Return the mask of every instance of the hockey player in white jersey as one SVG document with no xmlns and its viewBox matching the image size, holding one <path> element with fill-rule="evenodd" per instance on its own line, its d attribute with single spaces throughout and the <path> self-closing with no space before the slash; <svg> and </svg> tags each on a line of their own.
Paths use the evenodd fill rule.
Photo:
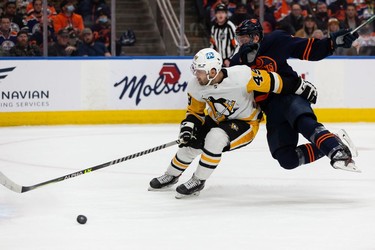
<svg viewBox="0 0 375 250">
<path fill-rule="evenodd" d="M 179 178 L 197 156 L 200 155 L 199 164 L 191 179 L 177 187 L 177 193 L 176 198 L 192 195 L 197 195 L 204 187 L 205 183 L 220 162 L 222 152 L 234 150 L 249 144 L 256 136 L 263 113 L 255 102 L 253 91 L 280 93 L 285 94 L 296 93 L 311 101 L 317 98 L 316 88 L 310 83 L 300 79 L 281 78 L 277 73 L 260 70 L 253 70 L 246 65 L 236 66 L 228 68 L 222 68 L 222 58 L 214 49 L 201 49 L 194 57 L 192 65 L 193 78 L 188 82 L 188 105 L 185 119 L 181 123 L 179 138 L 180 142 L 179 149 L 169 165 L 164 175 L 151 180 L 149 190 L 160 190 L 177 183 Z"/>
</svg>

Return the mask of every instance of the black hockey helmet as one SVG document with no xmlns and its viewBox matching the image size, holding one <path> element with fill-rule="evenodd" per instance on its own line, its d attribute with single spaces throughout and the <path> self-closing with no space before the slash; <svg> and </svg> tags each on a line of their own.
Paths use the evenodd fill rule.
<svg viewBox="0 0 375 250">
<path fill-rule="evenodd" d="M 248 35 L 252 38 L 255 34 L 259 36 L 261 42 L 262 40 L 264 35 L 262 26 L 258 19 L 246 19 L 240 23 L 236 29 L 236 36 Z"/>
</svg>

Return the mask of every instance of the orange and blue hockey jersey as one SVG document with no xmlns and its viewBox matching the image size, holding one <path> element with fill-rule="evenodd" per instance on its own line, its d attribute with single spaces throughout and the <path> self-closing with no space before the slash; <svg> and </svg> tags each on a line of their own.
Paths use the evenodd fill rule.
<svg viewBox="0 0 375 250">
<path fill-rule="evenodd" d="M 321 39 L 293 37 L 284 31 L 280 30 L 277 30 L 265 36 L 263 40 L 261 41 L 259 50 L 255 60 L 249 66 L 254 69 L 261 69 L 278 73 L 282 76 L 289 77 L 298 77 L 298 75 L 287 62 L 287 59 L 291 58 L 295 58 L 303 60 L 314 61 L 322 60 L 333 53 L 332 41 L 328 38 Z M 242 64 L 240 60 L 240 54 L 236 53 L 231 60 L 231 66 Z M 264 95 L 257 95 L 256 100 L 258 102 L 268 98 Z"/>
</svg>

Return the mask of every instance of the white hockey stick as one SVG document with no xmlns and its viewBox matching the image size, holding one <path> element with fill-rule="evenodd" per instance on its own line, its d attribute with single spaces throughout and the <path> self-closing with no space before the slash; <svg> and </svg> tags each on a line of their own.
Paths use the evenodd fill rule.
<svg viewBox="0 0 375 250">
<path fill-rule="evenodd" d="M 375 15 L 374 15 L 368 19 L 363 23 L 350 32 L 352 34 L 353 34 L 364 26 L 370 23 L 375 20 Z"/>
<path fill-rule="evenodd" d="M 111 161 L 95 166 L 91 167 L 72 173 L 56 178 L 43 182 L 30 186 L 23 186 L 16 183 L 10 179 L 1 172 L 0 173 L 0 184 L 13 191 L 18 193 L 22 193 L 27 192 L 46 185 L 59 182 L 68 179 L 92 172 L 96 170 L 111 166 L 125 161 L 145 155 L 166 148 L 180 143 L 179 140 L 176 140 L 171 142 L 167 143 L 133 154 Z"/>
<path fill-rule="evenodd" d="M 353 30 L 340 36 L 336 38 L 336 44 L 344 44 L 344 36 L 348 35 L 349 34 L 353 34 L 366 25 L 370 23 L 375 20 L 375 15 L 374 15 L 371 17 L 363 23 L 357 27 Z"/>
</svg>

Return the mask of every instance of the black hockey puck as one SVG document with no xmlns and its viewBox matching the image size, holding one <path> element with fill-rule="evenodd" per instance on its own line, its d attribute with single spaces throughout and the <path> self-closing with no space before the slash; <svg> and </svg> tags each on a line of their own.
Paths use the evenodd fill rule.
<svg viewBox="0 0 375 250">
<path fill-rule="evenodd" d="M 87 217 L 83 215 L 78 215 L 77 218 L 77 222 L 81 224 L 85 224 L 87 221 Z"/>
</svg>

